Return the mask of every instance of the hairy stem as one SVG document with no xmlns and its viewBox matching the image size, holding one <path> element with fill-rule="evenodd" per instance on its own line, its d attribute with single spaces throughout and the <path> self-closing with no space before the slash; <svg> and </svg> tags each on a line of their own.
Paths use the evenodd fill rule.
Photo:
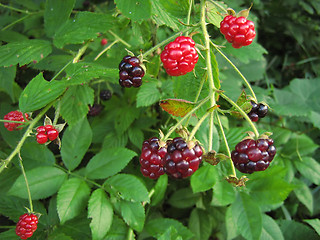
<svg viewBox="0 0 320 240">
<path fill-rule="evenodd" d="M 211 112 L 209 111 L 205 113 L 197 123 L 194 127 L 188 138 L 189 141 L 193 139 L 196 133 L 205 119 L 208 117 Z"/>
<path fill-rule="evenodd" d="M 110 49 L 112 49 L 110 48 L 121 40 L 117 39 L 116 40 L 112 42 L 109 46 L 102 50 L 94 59 L 95 62 L 101 55 L 102 55 Z"/>
<path fill-rule="evenodd" d="M 25 171 L 22 160 L 20 153 L 21 152 L 18 152 L 19 162 L 22 173 L 23 174 L 26 185 L 27 193 L 28 193 L 28 197 L 30 209 L 31 212 L 33 212 L 33 207 L 31 195 L 30 188 L 29 186 L 27 177 Z"/>
<path fill-rule="evenodd" d="M 116 38 L 115 39 L 119 41 L 126 46 L 126 47 L 131 48 L 131 45 L 130 44 L 126 42 L 112 31 L 111 30 L 107 31 Z"/>
</svg>

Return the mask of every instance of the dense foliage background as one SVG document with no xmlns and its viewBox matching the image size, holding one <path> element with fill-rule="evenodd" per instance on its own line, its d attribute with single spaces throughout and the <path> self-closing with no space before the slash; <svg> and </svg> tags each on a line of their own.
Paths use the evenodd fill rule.
<svg viewBox="0 0 320 240">
<path fill-rule="evenodd" d="M 74 239 L 257 239 L 319 239 L 320 231 L 320 170 L 318 145 L 320 141 L 319 60 L 320 0 L 265 1 L 255 0 L 248 19 L 255 21 L 257 36 L 252 45 L 238 49 L 232 48 L 219 31 L 219 24 L 223 17 L 217 13 L 229 7 L 239 11 L 249 7 L 252 1 L 239 0 L 225 1 L 206 1 L 207 27 L 213 43 L 224 46 L 220 49 L 251 83 L 259 101 L 267 103 L 270 107 L 270 113 L 256 124 L 260 132 L 273 132 L 277 155 L 267 171 L 252 173 L 243 187 L 234 186 L 224 179 L 231 174 L 230 161 L 225 160 L 214 166 L 204 163 L 190 179 L 176 180 L 163 175 L 156 181 L 144 178 L 140 172 L 139 157 L 143 140 L 159 134 L 159 128 L 165 133 L 181 118 L 171 116 L 159 107 L 159 100 L 174 98 L 195 101 L 206 67 L 204 59 L 200 57 L 194 72 L 178 77 L 169 77 L 162 68 L 159 55 L 165 44 L 148 52 L 151 48 L 168 39 L 172 40 L 181 33 L 191 32 L 196 43 L 203 44 L 203 34 L 197 24 L 200 20 L 200 2 L 195 0 L 191 9 L 190 27 L 186 26 L 190 0 L 117 0 L 113 1 L 53 0 L 13 0 L 0 2 L 0 14 L 0 118 L 10 111 L 15 110 L 32 113 L 33 121 L 21 131 L 8 132 L 1 122 L 0 131 L 0 239 L 19 239 L 14 232 L 16 222 L 29 206 L 25 182 L 19 166 L 18 154 L 5 169 L 5 161 L 15 149 L 20 152 L 29 182 L 34 211 L 41 214 L 37 231 L 31 239 L 69 240 Z M 240 76 L 224 57 L 212 47 L 211 52 L 215 79 L 221 81 L 221 88 L 234 102 L 244 89 L 250 95 Z M 146 73 L 141 88 L 122 89 L 118 83 L 118 65 L 128 49 L 136 55 L 144 54 Z M 60 134 L 61 148 L 53 142 L 46 146 L 37 144 L 34 133 L 36 127 L 42 125 L 46 115 L 59 124 L 68 123 Z M 226 114 L 220 117 L 231 150 L 245 136 L 250 127 L 243 119 Z M 219 153 L 228 154 L 219 125 L 215 122 L 212 149 Z M 208 120 L 206 119 L 195 136 L 208 151 Z M 89 105 L 102 104 L 103 109 L 98 116 L 88 116 Z M 112 90 L 113 96 L 109 101 L 102 101 L 98 94 L 105 89 Z M 203 99 L 210 93 L 206 82 L 198 99 Z M 230 103 L 219 98 L 220 109 L 229 109 Z M 193 116 L 190 121 L 189 130 L 198 123 L 199 117 Z M 206 104 L 196 113 L 201 117 L 210 105 Z M 33 131 L 28 137 L 24 134 L 30 126 Z M 109 41 L 104 47 L 100 43 L 103 37 Z M 237 171 L 238 178 L 244 175 Z"/>
</svg>

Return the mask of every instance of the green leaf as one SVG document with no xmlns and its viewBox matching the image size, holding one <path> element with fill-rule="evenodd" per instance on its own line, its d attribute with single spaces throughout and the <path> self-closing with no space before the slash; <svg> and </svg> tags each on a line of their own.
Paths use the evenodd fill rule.
<svg viewBox="0 0 320 240">
<path fill-rule="evenodd" d="M 310 157 L 302 157 L 302 161 L 298 160 L 294 161 L 294 164 L 299 172 L 306 178 L 313 182 L 314 184 L 319 185 L 320 185 L 320 164 L 314 159 Z"/>
<path fill-rule="evenodd" d="M 206 11 L 207 22 L 212 24 L 218 28 L 220 28 L 220 23 L 223 19 L 222 15 L 219 13 L 219 9 L 217 9 L 216 5 L 209 1 L 206 1 L 206 6 L 207 4 Z M 223 5 L 227 10 L 227 5 L 222 2 L 219 2 L 220 5 Z"/>
<path fill-rule="evenodd" d="M 133 144 L 140 149 L 144 140 L 144 135 L 142 130 L 138 128 L 130 127 L 128 129 L 128 135 L 131 142 Z"/>
<path fill-rule="evenodd" d="M 179 29 L 180 24 L 178 20 L 178 19 L 173 16 L 168 12 L 163 10 L 163 7 L 160 0 L 153 0 L 152 3 L 152 18 L 155 22 L 156 24 L 160 26 L 165 25 L 171 28 L 173 29 L 171 30 L 178 31 Z"/>
<path fill-rule="evenodd" d="M 15 103 L 14 88 L 14 82 L 16 75 L 16 69 L 15 67 L 3 68 L 5 67 L 0 67 L 0 91 L 3 91 L 7 93 L 10 97 L 13 103 L 14 101 Z"/>
<path fill-rule="evenodd" d="M 159 240 L 183 240 L 181 236 L 178 233 L 176 229 L 172 226 L 170 226 L 164 233 L 157 238 Z"/>
<path fill-rule="evenodd" d="M 125 148 L 114 148 L 112 149 L 107 149 L 97 154 L 91 159 L 86 167 L 86 174 L 88 178 L 95 179 L 101 179 L 109 177 L 117 173 L 123 169 L 130 161 L 137 154 L 132 151 Z"/>
<path fill-rule="evenodd" d="M 151 16 L 151 4 L 150 0 L 136 0 L 132 1 L 122 0 L 115 0 L 116 5 L 119 10 L 127 17 L 133 20 L 141 23 L 144 20 L 148 20 Z"/>
<path fill-rule="evenodd" d="M 137 107 L 149 106 L 155 103 L 160 100 L 161 95 L 157 87 L 157 83 L 153 82 L 146 82 L 141 86 L 138 93 L 137 94 Z"/>
<path fill-rule="evenodd" d="M 222 181 L 217 181 L 213 188 L 213 195 L 212 199 L 211 204 L 215 206 L 226 206 L 234 202 L 235 198 L 236 198 L 236 194 L 233 186 L 225 180 L 220 180 Z"/>
<path fill-rule="evenodd" d="M 52 37 L 57 29 L 63 24 L 67 21 L 71 13 L 75 3 L 75 0 L 65 0 L 61 2 L 54 0 L 47 0 L 46 3 L 44 15 L 44 25 L 45 31 L 48 37 Z"/>
<path fill-rule="evenodd" d="M 123 147 L 123 148 L 127 145 L 128 141 L 128 135 L 125 131 L 124 133 L 119 135 L 114 131 L 112 131 L 107 133 L 103 141 L 103 145 L 102 148 L 105 149 L 110 148 L 114 148 Z"/>
<path fill-rule="evenodd" d="M 32 198 L 34 200 L 47 198 L 57 192 L 60 187 L 67 177 L 66 173 L 59 169 L 54 167 L 38 167 L 26 172 L 26 174 L 28 181 Z M 7 194 L 11 195 L 16 196 L 26 199 L 28 199 L 28 195 L 23 175 L 20 175 L 17 179 L 12 187 Z"/>
<path fill-rule="evenodd" d="M 23 91 L 20 96 L 19 103 L 19 107 L 22 112 L 26 112 L 33 111 L 40 109 L 50 103 L 58 97 L 64 92 L 66 86 L 64 82 L 60 81 L 53 81 L 49 82 L 44 79 L 42 72 L 36 76 L 36 77 L 32 79 Z"/>
<path fill-rule="evenodd" d="M 168 175 L 164 174 L 165 175 L 161 175 L 158 179 L 157 182 L 154 187 L 154 193 L 151 199 L 151 205 L 154 206 L 155 206 L 163 200 L 164 198 L 168 183 Z"/>
<path fill-rule="evenodd" d="M 315 232 L 314 230 L 310 228 L 306 225 L 299 222 L 297 222 L 293 220 L 278 220 L 278 223 L 285 239 L 318 239 L 319 237 Z"/>
<path fill-rule="evenodd" d="M 179 208 L 188 208 L 194 206 L 201 196 L 199 193 L 192 193 L 192 190 L 189 188 L 181 188 L 183 189 L 176 190 L 171 196 L 168 201 L 168 203 L 174 207 Z"/>
<path fill-rule="evenodd" d="M 115 215 L 114 214 L 111 227 L 104 240 L 126 240 L 127 238 L 127 233 L 128 229 L 127 225 L 123 222 L 123 220 L 118 217 Z"/>
<path fill-rule="evenodd" d="M 82 210 L 84 210 L 90 195 L 90 189 L 86 183 L 86 182 L 78 178 L 71 178 L 65 182 L 61 187 L 58 192 L 57 199 L 57 208 L 61 224 L 63 224 L 67 221 L 75 217 L 80 214 Z"/>
<path fill-rule="evenodd" d="M 209 122 L 210 118 L 206 118 L 201 125 L 196 134 L 196 138 L 201 144 L 204 149 L 208 150 L 209 146 L 209 130 L 210 126 Z M 212 139 L 212 143 L 211 145 L 213 150 L 214 150 L 217 152 L 221 151 L 220 150 L 220 140 L 219 142 L 220 137 L 216 127 L 217 126 L 213 125 L 213 131 L 212 135 L 213 135 Z"/>
<path fill-rule="evenodd" d="M 85 211 L 82 211 L 82 214 L 70 220 L 69 220 L 63 224 L 59 224 L 58 227 L 55 232 L 63 233 L 71 237 L 75 240 L 80 239 L 92 239 L 89 225 L 90 223 L 89 219 L 87 219 L 87 215 Z"/>
<path fill-rule="evenodd" d="M 65 165 L 69 170 L 73 170 L 80 164 L 90 145 L 92 140 L 92 131 L 88 122 L 87 118 L 83 118 L 83 119 L 79 121 L 72 127 L 68 127 L 65 131 L 63 135 L 62 141 L 61 154 L 62 159 Z"/>
<path fill-rule="evenodd" d="M 239 231 L 238 233 L 236 222 L 233 221 L 233 217 L 232 206 L 231 204 L 230 206 L 228 206 L 226 211 L 225 218 L 226 227 L 227 235 L 227 239 L 234 239 L 239 235 Z"/>
<path fill-rule="evenodd" d="M 107 14 L 101 14 L 89 12 L 78 12 L 78 13 L 73 20 L 69 20 L 62 25 L 56 32 L 54 38 L 54 45 L 60 48 L 67 44 L 80 44 L 87 40 L 92 39 L 98 37 L 97 33 L 101 32 L 103 33 L 112 27 L 114 20 L 112 16 Z"/>
<path fill-rule="evenodd" d="M 303 221 L 307 223 L 314 228 L 318 234 L 319 236 L 320 234 L 320 220 L 318 219 L 306 219 Z"/>
<path fill-rule="evenodd" d="M 61 233 L 57 233 L 59 234 L 54 234 L 49 236 L 48 240 L 73 240 L 71 237 L 66 235 L 67 234 Z"/>
<path fill-rule="evenodd" d="M 10 67 L 10 65 L 14 65 L 18 64 L 21 66 L 36 61 L 36 62 L 40 61 L 51 53 L 52 49 L 50 41 L 31 39 L 33 40 L 28 40 L 16 42 L 9 43 L 0 47 L 0 66 Z"/>
<path fill-rule="evenodd" d="M 149 196 L 148 195 L 148 191 L 145 186 L 141 181 L 140 179 L 133 175 L 127 174 L 118 174 L 106 180 L 104 184 L 114 195 L 119 196 L 123 199 L 130 201 L 145 202 L 150 202 Z"/>
<path fill-rule="evenodd" d="M 89 200 L 88 207 L 88 217 L 92 219 L 90 225 L 91 230 L 92 234 L 92 239 L 95 240 L 104 239 L 104 237 L 108 232 L 111 226 L 113 218 L 113 209 L 111 204 L 105 192 L 101 189 L 96 189 L 92 194 Z"/>
<path fill-rule="evenodd" d="M 295 158 L 299 158 L 299 156 L 303 156 L 311 154 L 313 154 L 315 150 L 319 148 L 319 145 L 315 144 L 312 139 L 308 136 L 304 134 L 301 135 L 293 134 L 290 140 L 284 145 L 282 153 L 286 155 L 287 156 Z"/>
<path fill-rule="evenodd" d="M 198 192 L 202 192 L 206 191 L 210 189 L 215 185 L 217 177 L 217 173 L 218 174 L 215 167 L 211 165 L 207 165 L 199 168 L 191 177 L 191 186 L 192 190 L 194 193 Z"/>
<path fill-rule="evenodd" d="M 244 238 L 254 240 L 259 238 L 261 234 L 262 230 L 262 218 L 260 209 L 256 201 L 255 201 L 247 194 L 243 192 L 240 192 L 236 200 L 232 205 L 232 209 L 233 221 L 236 225 L 238 230 Z"/>
<path fill-rule="evenodd" d="M 61 70 L 68 62 L 72 61 L 72 55 L 50 55 L 43 60 L 38 63 L 33 65 L 32 68 L 34 68 L 40 70 L 45 70 L 57 72 Z"/>
<path fill-rule="evenodd" d="M 0 233 L 0 239 L 3 240 L 10 240 L 18 238 L 17 237 L 17 233 L 16 235 L 15 229 L 11 229 Z"/>
<path fill-rule="evenodd" d="M 130 126 L 133 122 L 133 121 L 139 117 L 139 112 L 138 110 L 130 106 L 124 106 L 114 111 L 118 116 L 115 120 L 115 129 L 118 135 L 120 135 L 124 133 Z"/>
<path fill-rule="evenodd" d="M 274 219 L 269 216 L 265 214 L 263 214 L 262 217 L 262 221 L 263 225 L 262 232 L 260 239 L 261 240 L 283 240 L 284 238 L 280 228 L 276 222 L 275 223 Z"/>
<path fill-rule="evenodd" d="M 217 60 L 215 55 L 211 50 L 211 56 L 212 72 L 214 80 L 214 85 L 216 89 L 220 89 L 221 85 L 220 82 L 219 73 L 219 69 Z"/>
<path fill-rule="evenodd" d="M 296 196 L 303 205 L 308 209 L 312 216 L 313 212 L 313 196 L 310 188 L 303 182 L 297 179 L 295 179 L 295 184 L 299 185 L 294 189 L 294 192 Z"/>
<path fill-rule="evenodd" d="M 94 90 L 88 86 L 86 85 L 79 85 L 75 86 L 70 86 L 66 92 L 61 99 L 61 108 L 60 112 L 62 117 L 67 121 L 69 125 L 73 126 L 76 122 L 85 117 L 89 110 L 88 104 L 89 105 L 93 105 L 94 99 Z"/>
<path fill-rule="evenodd" d="M 211 235 L 212 229 L 210 218 L 208 213 L 205 211 L 204 210 L 195 208 L 196 209 L 193 209 L 190 216 L 188 225 L 190 230 L 193 232 L 197 240 L 205 240 L 209 239 L 210 235 Z"/>
<path fill-rule="evenodd" d="M 191 111 L 195 105 L 195 103 L 181 99 L 167 99 L 165 100 L 161 100 L 160 103 L 161 108 L 165 111 L 174 116 L 180 117 L 184 117 L 187 113 Z"/>
<path fill-rule="evenodd" d="M 14 168 L 11 168 L 7 169 L 0 174 L 0 196 L 4 196 L 8 191 L 11 187 L 14 182 L 19 176 L 21 173 L 20 169 Z"/>
<path fill-rule="evenodd" d="M 10 43 L 11 42 L 19 42 L 23 41 L 28 40 L 28 37 L 18 32 L 17 32 L 10 30 L 2 30 L 0 33 L 0 40 L 4 42 Z"/>
<path fill-rule="evenodd" d="M 122 216 L 125 221 L 130 227 L 139 232 L 142 231 L 144 225 L 145 217 L 145 211 L 143 206 L 138 202 L 132 202 L 123 200 L 118 204 L 120 205 L 121 213 Z"/>
<path fill-rule="evenodd" d="M 150 220 L 145 224 L 145 230 L 152 236 L 156 238 L 164 233 L 167 229 L 171 227 L 171 226 L 175 228 L 180 236 L 182 236 L 182 239 L 185 240 L 191 239 L 193 237 L 193 233 L 186 227 L 180 222 L 176 220 L 168 218 L 158 218 Z"/>
</svg>

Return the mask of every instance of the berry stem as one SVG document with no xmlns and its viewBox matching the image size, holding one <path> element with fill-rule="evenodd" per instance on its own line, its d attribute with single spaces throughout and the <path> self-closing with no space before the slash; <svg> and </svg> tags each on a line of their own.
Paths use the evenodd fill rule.
<svg viewBox="0 0 320 240">
<path fill-rule="evenodd" d="M 193 0 L 189 0 L 189 6 L 187 18 L 187 25 L 189 26 L 190 25 L 191 11 L 192 13 Z M 188 35 L 188 31 L 187 30 L 186 35 Z"/>
<path fill-rule="evenodd" d="M 101 55 L 102 55 L 110 49 L 112 49 L 110 48 L 121 40 L 117 39 L 116 40 L 112 42 L 109 46 L 103 49 L 94 59 L 95 62 Z"/>
<path fill-rule="evenodd" d="M 125 45 L 126 47 L 131 48 L 131 45 L 130 44 L 126 42 L 112 31 L 111 30 L 107 31 L 116 38 L 115 39 L 119 41 Z"/>
<path fill-rule="evenodd" d="M 60 115 L 61 103 L 60 98 L 57 102 L 55 109 L 56 108 L 54 119 L 52 124 L 55 125 L 56 125 Z"/>
<path fill-rule="evenodd" d="M 171 128 L 170 129 L 166 135 L 165 136 L 163 140 L 166 141 L 175 130 L 176 129 L 181 125 L 183 121 L 184 121 L 190 116 L 204 104 L 211 98 L 207 97 L 205 98 L 199 102 L 197 106 L 195 107 L 182 118 Z"/>
<path fill-rule="evenodd" d="M 211 115 L 211 111 L 209 111 L 205 113 L 197 123 L 194 127 L 189 136 L 188 139 L 190 142 L 193 139 L 196 133 L 205 119 L 209 116 L 210 113 Z"/>
<path fill-rule="evenodd" d="M 236 171 L 232 160 L 231 157 L 231 153 L 228 143 L 224 130 L 224 129 L 221 122 L 220 117 L 218 113 L 219 112 L 216 112 L 216 116 L 220 130 L 226 147 L 228 156 L 229 156 L 230 163 L 232 171 L 232 175 L 235 177 L 237 177 L 236 175 Z"/>
<path fill-rule="evenodd" d="M 29 14 L 34 14 L 34 12 L 30 12 L 27 10 L 22 10 L 11 6 L 5 5 L 1 3 L 0 2 L 0 7 L 6 8 L 17 12 L 28 14 L 31 15 Z"/>
<path fill-rule="evenodd" d="M 26 131 L 18 143 L 15 148 L 8 157 L 4 160 L 2 162 L 0 166 L 0 174 L 8 165 L 16 154 L 18 154 L 25 141 L 32 131 L 32 130 L 35 125 L 48 110 L 54 103 L 54 101 L 53 101 L 44 108 L 43 109 L 30 123 L 30 124 Z"/>
<path fill-rule="evenodd" d="M 18 153 L 19 161 L 19 163 L 22 173 L 23 174 L 26 185 L 28 196 L 29 204 L 31 213 L 32 211 L 33 213 L 33 207 L 31 195 L 30 189 L 27 177 L 25 171 L 22 160 L 20 153 L 20 150 Z"/>
<path fill-rule="evenodd" d="M 81 57 L 85 52 L 88 47 L 90 42 L 92 41 L 90 40 L 88 41 L 87 42 L 87 43 L 79 49 L 77 54 L 72 61 L 72 63 L 76 63 L 80 61 L 79 60 Z"/>
<path fill-rule="evenodd" d="M 70 61 L 66 64 L 65 65 L 54 77 L 49 81 L 51 81 L 55 80 L 67 67 L 72 63 L 72 60 Z"/>
<path fill-rule="evenodd" d="M 229 63 L 235 70 L 240 76 L 243 80 L 245 83 L 247 87 L 250 91 L 252 95 L 255 100 L 255 102 L 259 102 L 258 101 L 254 92 L 250 84 L 244 76 L 240 71 L 226 55 L 220 50 L 218 46 L 211 41 L 210 42 L 215 49 L 224 57 L 227 62 L 229 62 Z"/>
<path fill-rule="evenodd" d="M 240 112 L 243 117 L 244 117 L 251 127 L 255 135 L 255 138 L 258 139 L 259 135 L 259 133 L 257 129 L 246 113 L 233 101 L 228 97 L 222 93 L 219 94 L 226 100 Z"/>
</svg>

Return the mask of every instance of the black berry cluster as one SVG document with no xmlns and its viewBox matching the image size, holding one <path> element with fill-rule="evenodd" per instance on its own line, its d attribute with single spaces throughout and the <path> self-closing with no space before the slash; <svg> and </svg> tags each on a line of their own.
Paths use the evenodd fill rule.
<svg viewBox="0 0 320 240">
<path fill-rule="evenodd" d="M 133 56 L 125 56 L 122 60 L 119 65 L 119 82 L 122 87 L 126 87 L 129 88 L 133 86 L 134 87 L 140 87 L 142 83 L 142 77 L 143 77 L 145 73 L 143 69 L 140 65 L 140 61 L 137 57 Z"/>
<path fill-rule="evenodd" d="M 112 96 L 112 92 L 110 90 L 106 89 L 107 90 L 101 90 L 100 93 L 100 99 L 104 101 L 110 100 Z"/>
<path fill-rule="evenodd" d="M 246 139 L 237 144 L 234 150 L 231 155 L 232 160 L 235 166 L 240 172 L 245 173 L 252 173 L 256 171 L 263 171 L 268 168 L 270 163 L 273 159 L 276 153 L 276 149 L 273 143 L 275 142 L 271 139 L 264 139 L 262 138 L 257 140 L 250 139 Z"/>
<path fill-rule="evenodd" d="M 261 103 L 258 103 L 258 104 L 253 101 L 251 101 L 252 108 L 248 115 L 251 120 L 251 121 L 256 122 L 261 118 L 265 117 L 267 115 L 268 111 L 268 107 L 265 105 Z"/>
<path fill-rule="evenodd" d="M 190 176 L 198 169 L 200 164 L 202 160 L 202 156 L 203 152 L 200 146 L 196 144 L 190 148 L 183 138 L 177 137 L 171 141 L 167 142 L 167 153 L 164 158 L 164 171 L 170 176 L 177 178 L 185 178 Z"/>
</svg>

